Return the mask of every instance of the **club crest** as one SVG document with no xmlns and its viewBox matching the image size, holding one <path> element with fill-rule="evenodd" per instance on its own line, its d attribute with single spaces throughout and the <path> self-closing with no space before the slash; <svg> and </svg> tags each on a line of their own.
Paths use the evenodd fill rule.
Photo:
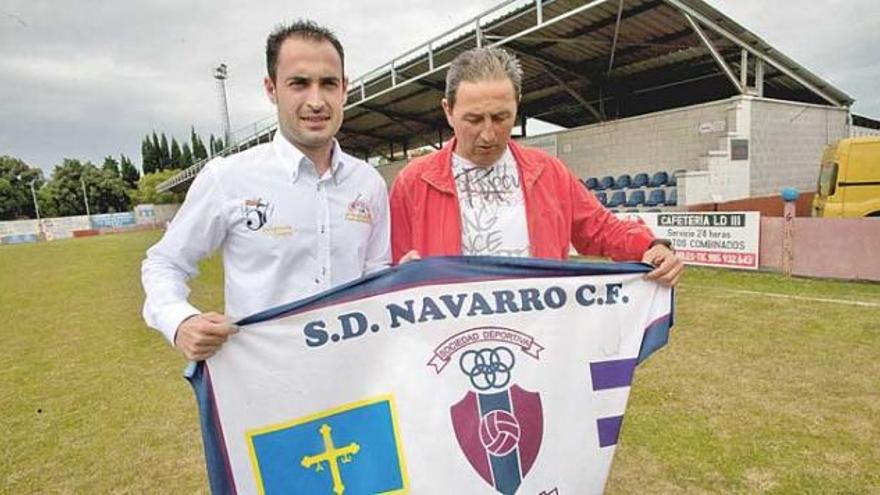
<svg viewBox="0 0 880 495">
<path fill-rule="evenodd" d="M 543 349 L 530 337 L 514 330 L 498 328 L 479 328 L 460 333 L 456 340 L 462 342 L 461 335 L 473 336 L 453 351 L 443 354 L 444 361 L 448 362 L 456 352 L 479 342 L 500 341 L 503 345 L 487 345 L 463 350 L 458 357 L 458 369 L 467 379 L 469 386 L 462 399 L 450 407 L 451 422 L 458 444 L 469 463 L 481 478 L 501 494 L 514 495 L 534 465 L 541 446 L 543 435 L 543 413 L 540 394 L 526 390 L 514 383 L 517 360 L 516 354 L 508 345 L 519 346 L 525 355 L 538 359 L 538 352 Z M 438 375 L 443 369 L 436 364 L 438 352 L 429 364 L 436 368 Z M 489 336 L 506 336 L 509 338 L 476 338 Z"/>
</svg>

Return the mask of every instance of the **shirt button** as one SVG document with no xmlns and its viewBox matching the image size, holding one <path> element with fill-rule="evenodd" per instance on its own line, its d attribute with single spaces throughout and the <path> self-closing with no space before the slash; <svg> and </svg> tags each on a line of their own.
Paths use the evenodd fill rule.
<svg viewBox="0 0 880 495">
<path fill-rule="evenodd" d="M 320 280 L 319 278 L 315 278 L 314 281 L 316 284 L 320 284 Z"/>
</svg>

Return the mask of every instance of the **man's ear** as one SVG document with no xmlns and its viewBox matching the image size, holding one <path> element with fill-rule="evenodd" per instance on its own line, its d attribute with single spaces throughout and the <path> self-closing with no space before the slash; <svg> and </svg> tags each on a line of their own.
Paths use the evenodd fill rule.
<svg viewBox="0 0 880 495">
<path fill-rule="evenodd" d="M 266 94 L 269 99 L 273 104 L 277 105 L 277 101 L 275 84 L 269 76 L 264 77 L 264 87 Z"/>
<path fill-rule="evenodd" d="M 441 105 L 446 116 L 447 121 L 450 127 L 454 129 L 453 122 L 453 110 L 450 104 L 446 98 L 441 99 Z"/>
<path fill-rule="evenodd" d="M 344 97 L 343 102 L 344 106 L 347 102 L 348 92 L 349 80 L 347 76 L 343 76 L 342 83 L 342 89 Z"/>
</svg>

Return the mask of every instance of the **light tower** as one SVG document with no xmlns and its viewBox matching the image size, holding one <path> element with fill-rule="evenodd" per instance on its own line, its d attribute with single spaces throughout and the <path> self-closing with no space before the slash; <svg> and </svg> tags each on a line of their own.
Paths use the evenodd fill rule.
<svg viewBox="0 0 880 495">
<path fill-rule="evenodd" d="M 221 114 L 221 122 L 223 127 L 224 147 L 231 144 L 231 130 L 226 93 L 225 81 L 228 76 L 227 64 L 222 63 L 214 69 L 214 77 L 217 81 L 218 95 Z M 213 149 L 211 153 L 213 156 Z"/>
</svg>

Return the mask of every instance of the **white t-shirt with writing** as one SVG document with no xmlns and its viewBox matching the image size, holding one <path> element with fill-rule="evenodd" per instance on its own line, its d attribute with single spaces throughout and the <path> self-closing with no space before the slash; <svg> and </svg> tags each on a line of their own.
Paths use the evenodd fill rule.
<svg viewBox="0 0 880 495">
<path fill-rule="evenodd" d="M 459 201 L 462 225 L 462 255 L 483 255 L 525 257 L 530 253 L 528 232 L 524 198 L 515 159 L 509 149 L 490 167 L 479 166 L 454 153 L 452 165 Z"/>
</svg>

